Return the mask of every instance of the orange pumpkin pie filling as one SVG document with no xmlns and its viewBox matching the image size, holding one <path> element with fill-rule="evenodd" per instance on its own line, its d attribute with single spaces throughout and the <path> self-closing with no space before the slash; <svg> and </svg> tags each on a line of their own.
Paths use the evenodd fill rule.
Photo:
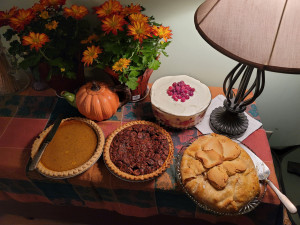
<svg viewBox="0 0 300 225">
<path fill-rule="evenodd" d="M 96 148 L 97 144 L 97 137 L 95 131 L 88 125 L 81 121 L 74 120 L 70 120 L 63 123 L 59 128 L 54 137 L 50 143 L 46 148 L 41 159 L 42 164 L 49 169 L 57 171 L 63 171 L 73 169 L 81 165 L 90 159 L 94 152 Z"/>
<path fill-rule="evenodd" d="M 76 175 L 83 172 L 96 162 L 101 155 L 104 143 L 104 137 L 103 133 L 96 123 L 90 120 L 82 118 L 69 118 L 63 120 L 52 140 L 46 148 L 37 167 L 38 171 L 47 176 L 54 177 L 68 177 Z M 32 157 L 38 149 L 40 145 L 52 127 L 51 126 L 41 133 L 39 138 L 35 142 L 32 149 Z"/>
</svg>

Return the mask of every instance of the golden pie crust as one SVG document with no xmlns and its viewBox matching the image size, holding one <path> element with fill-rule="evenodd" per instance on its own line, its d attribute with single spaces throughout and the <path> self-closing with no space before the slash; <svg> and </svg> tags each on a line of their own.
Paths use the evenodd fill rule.
<svg viewBox="0 0 300 225">
<path fill-rule="evenodd" d="M 63 119 L 52 140 L 46 148 L 37 167 L 38 172 L 48 177 L 55 178 L 66 178 L 75 176 L 85 171 L 97 161 L 103 152 L 103 147 L 105 142 L 105 138 L 102 130 L 96 123 L 89 119 L 77 117 L 73 117 L 69 118 Z M 31 155 L 32 159 L 38 150 L 42 142 L 53 126 L 53 124 L 44 130 L 34 142 L 32 148 Z"/>
<path fill-rule="evenodd" d="M 184 152 L 181 161 L 180 168 L 181 180 L 187 192 L 198 202 L 209 207 L 212 210 L 222 213 L 233 213 L 237 212 L 249 202 L 259 195 L 260 191 L 259 181 L 255 167 L 252 160 L 245 150 L 236 143 L 227 137 L 213 133 L 213 134 L 201 136 L 188 147 Z"/>
<path fill-rule="evenodd" d="M 142 121 L 137 121 L 129 122 L 117 129 L 110 135 L 106 141 L 103 154 L 104 161 L 107 166 L 113 174 L 122 179 L 124 179 L 128 181 L 144 181 L 152 179 L 162 174 L 170 165 L 173 158 L 174 150 L 172 139 L 169 133 L 157 124 L 150 122 L 140 120 Z M 152 172 L 147 174 L 137 175 L 130 174 L 120 170 L 113 162 L 110 155 L 111 146 L 114 139 L 120 132 L 134 125 L 146 125 L 154 128 L 155 130 L 166 138 L 168 143 L 168 153 L 167 157 L 161 166 L 156 170 Z M 126 142 L 125 140 L 124 143 Z"/>
</svg>

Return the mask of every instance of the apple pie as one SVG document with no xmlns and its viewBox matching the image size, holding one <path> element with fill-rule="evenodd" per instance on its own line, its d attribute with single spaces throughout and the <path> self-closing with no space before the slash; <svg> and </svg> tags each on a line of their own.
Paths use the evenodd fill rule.
<svg viewBox="0 0 300 225">
<path fill-rule="evenodd" d="M 201 136 L 190 145 L 183 153 L 180 166 L 181 181 L 187 192 L 198 202 L 217 212 L 224 213 L 233 213 L 237 212 L 260 193 L 260 188 L 259 181 L 255 167 L 252 160 L 245 150 L 236 143 L 227 137 L 213 133 L 213 134 Z"/>
</svg>

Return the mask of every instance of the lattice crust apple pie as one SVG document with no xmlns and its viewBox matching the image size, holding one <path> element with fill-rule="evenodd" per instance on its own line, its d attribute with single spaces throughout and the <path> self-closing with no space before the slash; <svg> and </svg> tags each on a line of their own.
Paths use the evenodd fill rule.
<svg viewBox="0 0 300 225">
<path fill-rule="evenodd" d="M 255 167 L 249 155 L 236 143 L 230 139 L 224 136 L 216 134 L 207 135 L 201 136 L 195 141 L 184 151 L 181 162 L 180 169 L 182 182 L 188 193 L 198 202 L 207 206 L 211 209 L 223 213 L 230 213 L 237 212 L 260 193 L 260 185 Z"/>
</svg>

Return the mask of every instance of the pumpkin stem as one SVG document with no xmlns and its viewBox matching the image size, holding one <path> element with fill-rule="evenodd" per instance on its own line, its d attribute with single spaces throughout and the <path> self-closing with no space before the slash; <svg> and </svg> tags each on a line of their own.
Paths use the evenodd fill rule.
<svg viewBox="0 0 300 225">
<path fill-rule="evenodd" d="M 94 91 L 99 91 L 101 87 L 100 86 L 97 82 L 93 81 L 92 82 L 91 90 Z"/>
</svg>

